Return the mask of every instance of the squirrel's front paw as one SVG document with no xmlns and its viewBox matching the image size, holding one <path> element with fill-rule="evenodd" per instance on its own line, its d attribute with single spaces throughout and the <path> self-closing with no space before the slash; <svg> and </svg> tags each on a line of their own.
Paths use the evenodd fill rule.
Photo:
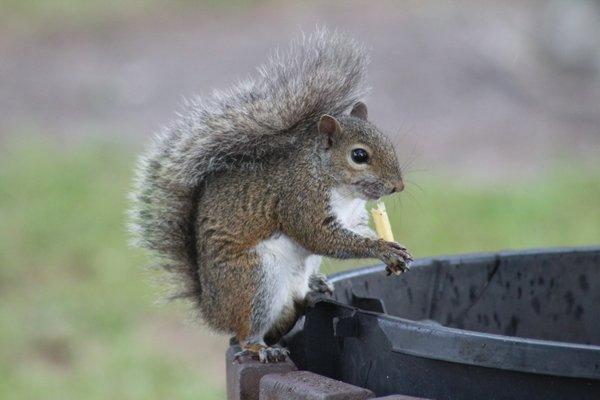
<svg viewBox="0 0 600 400">
<path fill-rule="evenodd" d="M 321 273 L 316 273 L 311 275 L 309 279 L 308 285 L 310 290 L 321 293 L 326 293 L 332 295 L 334 288 L 332 284 L 330 283 L 325 275 Z"/>
<path fill-rule="evenodd" d="M 386 265 L 387 276 L 392 274 L 398 275 L 410 269 L 409 264 L 414 260 L 405 247 L 397 243 L 380 240 L 381 251 L 379 257 Z"/>
</svg>

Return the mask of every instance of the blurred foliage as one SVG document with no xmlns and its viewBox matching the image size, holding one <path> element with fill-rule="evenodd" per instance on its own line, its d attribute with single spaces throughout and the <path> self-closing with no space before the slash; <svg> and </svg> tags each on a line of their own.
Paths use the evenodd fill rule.
<svg viewBox="0 0 600 400">
<path fill-rule="evenodd" d="M 421 256 L 455 253 L 553 246 L 565 246 L 600 243 L 600 167 L 592 171 L 570 166 L 557 167 L 540 176 L 516 183 L 496 182 L 492 177 L 489 182 L 476 184 L 449 179 L 427 178 L 417 183 L 423 189 L 408 188 L 413 191 L 412 197 L 393 200 L 389 204 L 391 218 L 396 221 L 397 237 L 408 244 L 416 255 Z"/>
<path fill-rule="evenodd" d="M 164 310 L 152 309 L 154 293 L 141 269 L 144 258 L 128 248 L 124 224 L 124 213 L 132 163 L 131 152 L 117 146 L 94 142 L 63 147 L 40 138 L 5 144 L 0 152 L 0 307 L 0 398 L 93 399 L 117 398 L 122 399 L 223 399 L 222 389 L 208 382 L 191 367 L 168 356 L 169 349 L 158 349 L 140 338 L 140 327 L 151 314 L 159 314 Z"/>
<path fill-rule="evenodd" d="M 152 305 L 155 296 L 141 269 L 146 260 L 141 253 L 128 248 L 124 219 L 135 151 L 125 145 L 89 139 L 63 144 L 39 138 L 6 139 L 0 142 L 0 341 L 0 398 L 22 399 L 37 398 L 56 399 L 77 398 L 160 399 L 164 398 L 215 399 L 223 397 L 223 388 L 198 372 L 191 364 L 176 358 L 168 348 L 161 348 L 139 338 L 148 316 L 166 317 L 174 313 L 183 318 L 181 310 L 171 306 L 159 308 Z M 398 239 L 409 247 L 417 257 L 451 253 L 532 247 L 593 244 L 600 242 L 600 169 L 591 171 L 568 166 L 559 166 L 544 176 L 528 182 L 475 184 L 448 177 L 412 177 L 420 186 L 409 184 L 406 193 L 387 203 Z M 326 271 L 342 268 L 338 263 L 328 263 Z"/>
</svg>

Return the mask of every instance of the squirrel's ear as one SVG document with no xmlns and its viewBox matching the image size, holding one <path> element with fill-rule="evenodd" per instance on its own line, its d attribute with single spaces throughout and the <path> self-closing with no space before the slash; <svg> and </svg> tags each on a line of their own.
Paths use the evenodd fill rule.
<svg viewBox="0 0 600 400">
<path fill-rule="evenodd" d="M 318 130 L 324 137 L 325 148 L 328 149 L 332 146 L 335 135 L 341 131 L 341 127 L 337 119 L 325 113 L 320 119 L 318 125 Z"/>
<path fill-rule="evenodd" d="M 363 120 L 366 121 L 368 116 L 367 107 L 364 103 L 360 102 L 357 102 L 353 107 L 351 111 L 350 115 Z"/>
</svg>

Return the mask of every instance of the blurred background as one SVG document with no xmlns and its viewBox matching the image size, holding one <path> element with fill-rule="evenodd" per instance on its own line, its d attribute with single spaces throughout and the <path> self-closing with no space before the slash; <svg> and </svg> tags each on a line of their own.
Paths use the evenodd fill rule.
<svg viewBox="0 0 600 400">
<path fill-rule="evenodd" d="M 408 188 L 400 197 L 387 202 L 396 236 L 419 257 L 454 253 L 551 246 L 587 245 L 600 243 L 600 0 L 575 0 L 488 2 L 355 1 L 303 2 L 188 0 L 166 1 L 0 0 L 0 360 L 0 397 L 15 399 L 164 399 L 218 399 L 224 396 L 224 353 L 227 337 L 212 335 L 189 317 L 184 304 L 157 304 L 160 290 L 152 282 L 153 275 L 143 270 L 149 259 L 141 252 L 128 247 L 124 219 L 135 157 L 160 126 L 169 122 L 183 98 L 221 88 L 252 73 L 274 48 L 284 46 L 302 30 L 309 32 L 319 25 L 342 29 L 372 49 L 369 83 L 374 87 L 367 101 L 370 118 L 394 139 L 407 172 Z M 362 261 L 342 263 L 326 261 L 325 273 L 366 264 Z"/>
</svg>

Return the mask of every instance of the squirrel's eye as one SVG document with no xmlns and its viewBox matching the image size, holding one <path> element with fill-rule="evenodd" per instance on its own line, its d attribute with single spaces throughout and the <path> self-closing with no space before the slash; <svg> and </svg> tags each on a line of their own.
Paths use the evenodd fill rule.
<svg viewBox="0 0 600 400">
<path fill-rule="evenodd" d="M 352 160 L 356 163 L 359 164 L 367 163 L 369 161 L 369 157 L 368 153 L 365 149 L 359 148 L 357 148 L 352 150 L 351 155 Z"/>
</svg>

